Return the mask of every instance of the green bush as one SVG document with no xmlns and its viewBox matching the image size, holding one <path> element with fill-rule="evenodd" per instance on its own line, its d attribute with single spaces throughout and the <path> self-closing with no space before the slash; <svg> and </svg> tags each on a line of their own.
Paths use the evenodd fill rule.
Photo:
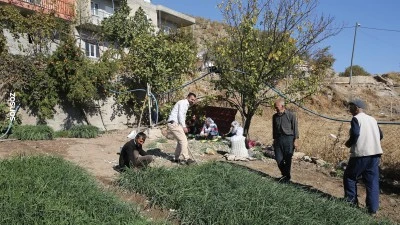
<svg viewBox="0 0 400 225">
<path fill-rule="evenodd" d="M 143 170 L 129 170 L 121 176 L 120 183 L 125 189 L 142 193 L 151 197 L 153 204 L 158 204 L 168 209 L 174 209 L 182 224 L 249 224 L 254 225 L 279 224 L 392 224 L 388 221 L 376 221 L 365 212 L 338 199 L 324 197 L 320 194 L 310 191 L 294 185 L 278 183 L 271 178 L 263 177 L 246 169 L 227 163 L 213 162 L 189 167 L 180 167 L 168 169 L 162 168 L 150 168 Z"/>
<path fill-rule="evenodd" d="M 60 130 L 55 132 L 55 137 L 58 138 L 65 138 L 69 137 L 69 131 L 67 130 Z"/>
<path fill-rule="evenodd" d="M 141 225 L 154 223 L 148 222 L 140 216 L 136 206 L 121 201 L 114 195 L 101 189 L 93 177 L 82 169 L 58 157 L 31 156 L 29 157 L 17 157 L 10 159 L 0 161 L 0 185 L 1 189 L 0 196 L 0 224 L 72 224 L 76 225 L 97 224 L 136 224 Z"/>
<path fill-rule="evenodd" d="M 156 141 L 156 142 L 161 143 L 166 143 L 169 141 L 165 138 L 158 138 Z"/>
<path fill-rule="evenodd" d="M 13 137 L 14 137 L 21 140 L 52 140 L 54 137 L 54 130 L 50 127 L 46 125 L 20 125 L 22 126 L 17 126 L 13 131 Z"/>
<path fill-rule="evenodd" d="M 69 134 L 69 137 L 76 138 L 94 138 L 98 136 L 99 132 L 99 128 L 96 127 L 91 125 L 75 125 L 70 129 L 68 130 Z"/>
</svg>

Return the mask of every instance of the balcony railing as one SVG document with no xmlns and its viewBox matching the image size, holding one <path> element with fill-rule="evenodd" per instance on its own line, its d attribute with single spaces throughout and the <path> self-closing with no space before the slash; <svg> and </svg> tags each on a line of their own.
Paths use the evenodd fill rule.
<svg viewBox="0 0 400 225">
<path fill-rule="evenodd" d="M 4 2 L 7 3 L 26 9 L 36 11 L 41 11 L 45 13 L 49 13 L 53 12 L 59 17 L 68 20 L 72 20 L 75 14 L 74 5 L 74 1 L 68 0 L 0 0 L 0 2 Z"/>
<path fill-rule="evenodd" d="M 101 23 L 104 19 L 109 17 L 113 15 L 113 13 L 106 12 L 106 11 L 98 9 L 100 10 L 96 11 L 93 11 L 92 9 L 92 23 L 96 25 L 100 25 Z"/>
</svg>

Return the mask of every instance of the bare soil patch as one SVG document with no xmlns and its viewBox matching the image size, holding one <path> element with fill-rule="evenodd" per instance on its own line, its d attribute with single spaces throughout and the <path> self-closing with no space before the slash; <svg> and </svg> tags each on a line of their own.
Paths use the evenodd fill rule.
<svg viewBox="0 0 400 225">
<path fill-rule="evenodd" d="M 64 138 L 48 141 L 0 141 L 0 158 L 6 158 L 14 155 L 43 154 L 47 154 L 58 155 L 80 166 L 96 177 L 101 184 L 108 189 L 115 192 L 124 200 L 138 204 L 145 216 L 157 221 L 167 219 L 175 224 L 179 224 L 179 221 L 172 219 L 172 212 L 167 209 L 161 209 L 156 206 L 150 206 L 148 201 L 144 196 L 137 194 L 127 193 L 119 189 L 115 183 L 118 173 L 112 168 L 118 161 L 118 157 L 117 153 L 120 147 L 128 140 L 126 136 L 132 130 L 122 130 L 101 135 L 100 137 L 93 139 L 76 139 Z M 331 177 L 328 170 L 311 163 L 300 161 L 294 161 L 292 171 L 292 179 L 293 183 L 309 190 L 315 191 L 327 196 L 339 198 L 343 198 L 343 187 L 341 178 Z M 171 162 L 170 158 L 174 151 L 175 145 L 174 141 L 165 139 L 162 135 L 160 129 L 154 129 L 149 132 L 149 137 L 146 141 L 145 150 L 148 150 L 157 157 L 153 166 L 180 166 Z M 215 152 L 227 150 L 227 146 L 219 142 L 203 142 L 190 139 L 189 144 L 191 153 L 199 163 L 211 160 L 224 160 L 223 156 Z M 400 224 L 400 196 L 390 191 L 382 190 L 380 201 L 381 205 L 378 214 L 379 217 L 387 217 Z M 279 171 L 273 159 L 266 158 L 262 160 L 243 162 L 234 162 L 264 176 L 274 177 L 280 177 Z M 365 191 L 361 184 L 359 190 L 359 199 L 362 204 L 365 200 Z M 215 154 L 205 154 L 207 149 L 214 150 Z"/>
</svg>

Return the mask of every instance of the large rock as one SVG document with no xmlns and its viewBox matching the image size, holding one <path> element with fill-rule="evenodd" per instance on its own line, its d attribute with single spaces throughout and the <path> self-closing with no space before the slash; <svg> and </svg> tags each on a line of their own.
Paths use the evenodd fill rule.
<svg viewBox="0 0 400 225">
<path fill-rule="evenodd" d="M 305 153 L 301 152 L 294 152 L 293 157 L 291 158 L 298 160 L 302 159 L 305 155 Z"/>
</svg>

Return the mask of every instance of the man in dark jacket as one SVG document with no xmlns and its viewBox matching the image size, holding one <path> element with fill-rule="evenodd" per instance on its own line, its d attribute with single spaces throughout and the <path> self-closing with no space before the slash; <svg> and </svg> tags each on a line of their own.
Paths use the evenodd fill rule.
<svg viewBox="0 0 400 225">
<path fill-rule="evenodd" d="M 119 163 L 119 167 L 120 169 L 124 169 L 126 167 L 130 168 L 131 167 L 142 167 L 146 166 L 153 161 L 153 157 L 151 155 L 147 155 L 145 151 L 142 149 L 142 145 L 143 145 L 147 137 L 145 133 L 141 132 L 136 135 L 135 139 L 133 139 L 127 142 L 122 148 L 120 154 Z"/>
<path fill-rule="evenodd" d="M 285 109 L 285 103 L 283 99 L 278 99 L 274 105 L 276 112 L 273 116 L 273 137 L 274 141 L 273 144 L 275 155 L 275 159 L 281 172 L 282 176 L 278 181 L 286 182 L 290 181 L 291 177 L 291 166 L 292 158 L 294 151 L 298 145 L 298 140 L 299 136 L 297 119 L 294 113 L 290 111 Z"/>
</svg>

